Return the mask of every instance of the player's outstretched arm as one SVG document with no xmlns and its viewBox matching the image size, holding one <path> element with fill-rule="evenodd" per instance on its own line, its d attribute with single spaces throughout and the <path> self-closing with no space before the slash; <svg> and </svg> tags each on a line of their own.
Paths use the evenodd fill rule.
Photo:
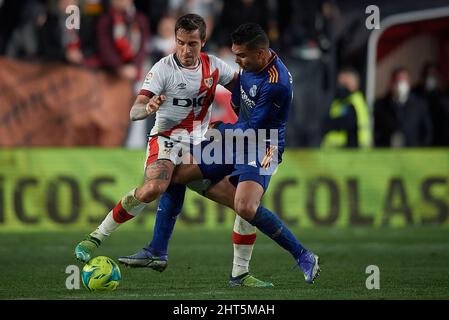
<svg viewBox="0 0 449 320">
<path fill-rule="evenodd" d="M 166 99 L 165 95 L 156 96 L 158 95 L 153 96 L 150 98 L 144 95 L 138 95 L 131 109 L 130 114 L 130 119 L 133 121 L 140 120 L 144 119 L 150 115 L 155 113 Z"/>
</svg>

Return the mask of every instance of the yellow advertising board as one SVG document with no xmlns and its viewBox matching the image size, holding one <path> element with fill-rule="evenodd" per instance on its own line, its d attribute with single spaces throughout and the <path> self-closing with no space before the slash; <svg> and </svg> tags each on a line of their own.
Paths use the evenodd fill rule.
<svg viewBox="0 0 449 320">
<path fill-rule="evenodd" d="M 309 227 L 318 226 L 363 226 L 376 227 L 389 226 L 396 227 L 432 224 L 449 226 L 449 149 L 444 149 L 398 150 L 325 150 L 287 150 L 263 200 L 263 204 L 278 214 L 291 226 Z M 15 230 L 66 230 L 70 228 L 93 228 L 100 222 L 109 210 L 125 193 L 142 183 L 145 152 L 121 149 L 103 149 L 95 148 L 63 149 L 29 148 L 25 149 L 1 149 L 0 154 L 0 231 Z M 212 202 L 193 192 L 188 190 L 183 211 L 178 220 L 179 227 L 199 226 L 208 228 L 231 227 L 234 219 L 232 211 Z M 122 228 L 140 228 L 151 231 L 154 221 L 156 202 L 148 206 L 142 215 L 126 223 Z"/>
</svg>

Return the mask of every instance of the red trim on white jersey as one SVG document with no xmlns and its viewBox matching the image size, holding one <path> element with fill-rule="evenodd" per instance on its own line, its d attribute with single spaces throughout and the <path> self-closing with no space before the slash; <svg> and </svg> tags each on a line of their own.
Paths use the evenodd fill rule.
<svg viewBox="0 0 449 320">
<path fill-rule="evenodd" d="M 152 92 L 148 90 L 142 89 L 139 91 L 139 95 L 143 95 L 149 97 L 147 98 L 151 98 L 156 95 Z"/>
<path fill-rule="evenodd" d="M 215 70 L 211 76 L 210 73 L 210 62 L 208 54 L 201 53 L 202 67 L 202 77 L 201 86 L 198 95 L 202 94 L 205 91 L 207 91 L 205 99 L 204 99 L 202 108 L 200 112 L 195 120 L 203 122 L 204 119 L 207 114 L 209 108 L 213 101 L 215 96 L 215 92 L 218 81 L 218 69 Z"/>
<path fill-rule="evenodd" d="M 214 100 L 216 87 L 217 86 L 219 73 L 217 68 L 211 75 L 210 72 L 210 60 L 208 55 L 204 53 L 201 53 L 202 73 L 201 85 L 198 94 L 199 97 L 202 93 L 206 92 L 206 95 L 203 101 L 203 105 L 199 114 L 196 117 L 193 108 L 191 111 L 180 123 L 169 130 L 165 131 L 160 134 L 168 136 L 175 130 L 178 129 L 183 129 L 188 131 L 189 133 L 193 131 L 193 121 L 199 121 L 202 123 L 207 114 L 209 108 Z"/>
</svg>

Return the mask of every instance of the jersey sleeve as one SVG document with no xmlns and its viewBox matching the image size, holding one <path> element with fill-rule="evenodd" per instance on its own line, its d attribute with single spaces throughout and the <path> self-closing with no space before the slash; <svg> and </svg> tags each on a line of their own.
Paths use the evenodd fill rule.
<svg viewBox="0 0 449 320">
<path fill-rule="evenodd" d="M 224 86 L 228 84 L 233 80 L 236 73 L 236 71 L 234 70 L 227 64 L 222 60 L 218 58 L 213 56 L 213 59 L 214 57 L 216 63 L 216 67 L 219 71 L 218 84 Z"/>
<path fill-rule="evenodd" d="M 282 109 L 287 103 L 290 98 L 289 90 L 285 86 L 278 84 L 267 84 L 261 88 L 260 95 L 249 120 L 235 123 L 237 124 L 227 126 L 227 128 L 237 129 L 241 129 L 244 131 L 249 128 L 254 129 L 268 128 L 270 122 L 277 118 L 278 114 L 283 111 Z"/>
<path fill-rule="evenodd" d="M 168 73 L 165 70 L 164 64 L 159 61 L 154 65 L 148 73 L 145 78 L 139 94 L 143 95 L 150 96 L 151 94 L 158 95 L 162 94 L 165 88 L 165 79 Z"/>
</svg>

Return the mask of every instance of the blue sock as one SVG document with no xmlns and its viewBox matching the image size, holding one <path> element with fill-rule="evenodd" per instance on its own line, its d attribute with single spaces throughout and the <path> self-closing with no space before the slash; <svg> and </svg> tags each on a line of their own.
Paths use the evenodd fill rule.
<svg viewBox="0 0 449 320">
<path fill-rule="evenodd" d="M 289 252 L 296 260 L 302 252 L 306 250 L 302 245 L 297 239 L 285 225 L 274 213 L 267 209 L 261 206 L 260 205 L 254 218 L 249 222 L 280 245 L 283 248 Z"/>
<path fill-rule="evenodd" d="M 154 226 L 152 242 L 145 248 L 149 249 L 152 254 L 160 256 L 161 255 L 167 255 L 168 249 L 168 244 L 170 239 L 178 216 L 181 211 L 183 205 L 186 188 L 186 185 L 176 184 L 170 184 L 170 185 L 161 197 L 159 203 L 156 215 L 156 221 Z"/>
</svg>

